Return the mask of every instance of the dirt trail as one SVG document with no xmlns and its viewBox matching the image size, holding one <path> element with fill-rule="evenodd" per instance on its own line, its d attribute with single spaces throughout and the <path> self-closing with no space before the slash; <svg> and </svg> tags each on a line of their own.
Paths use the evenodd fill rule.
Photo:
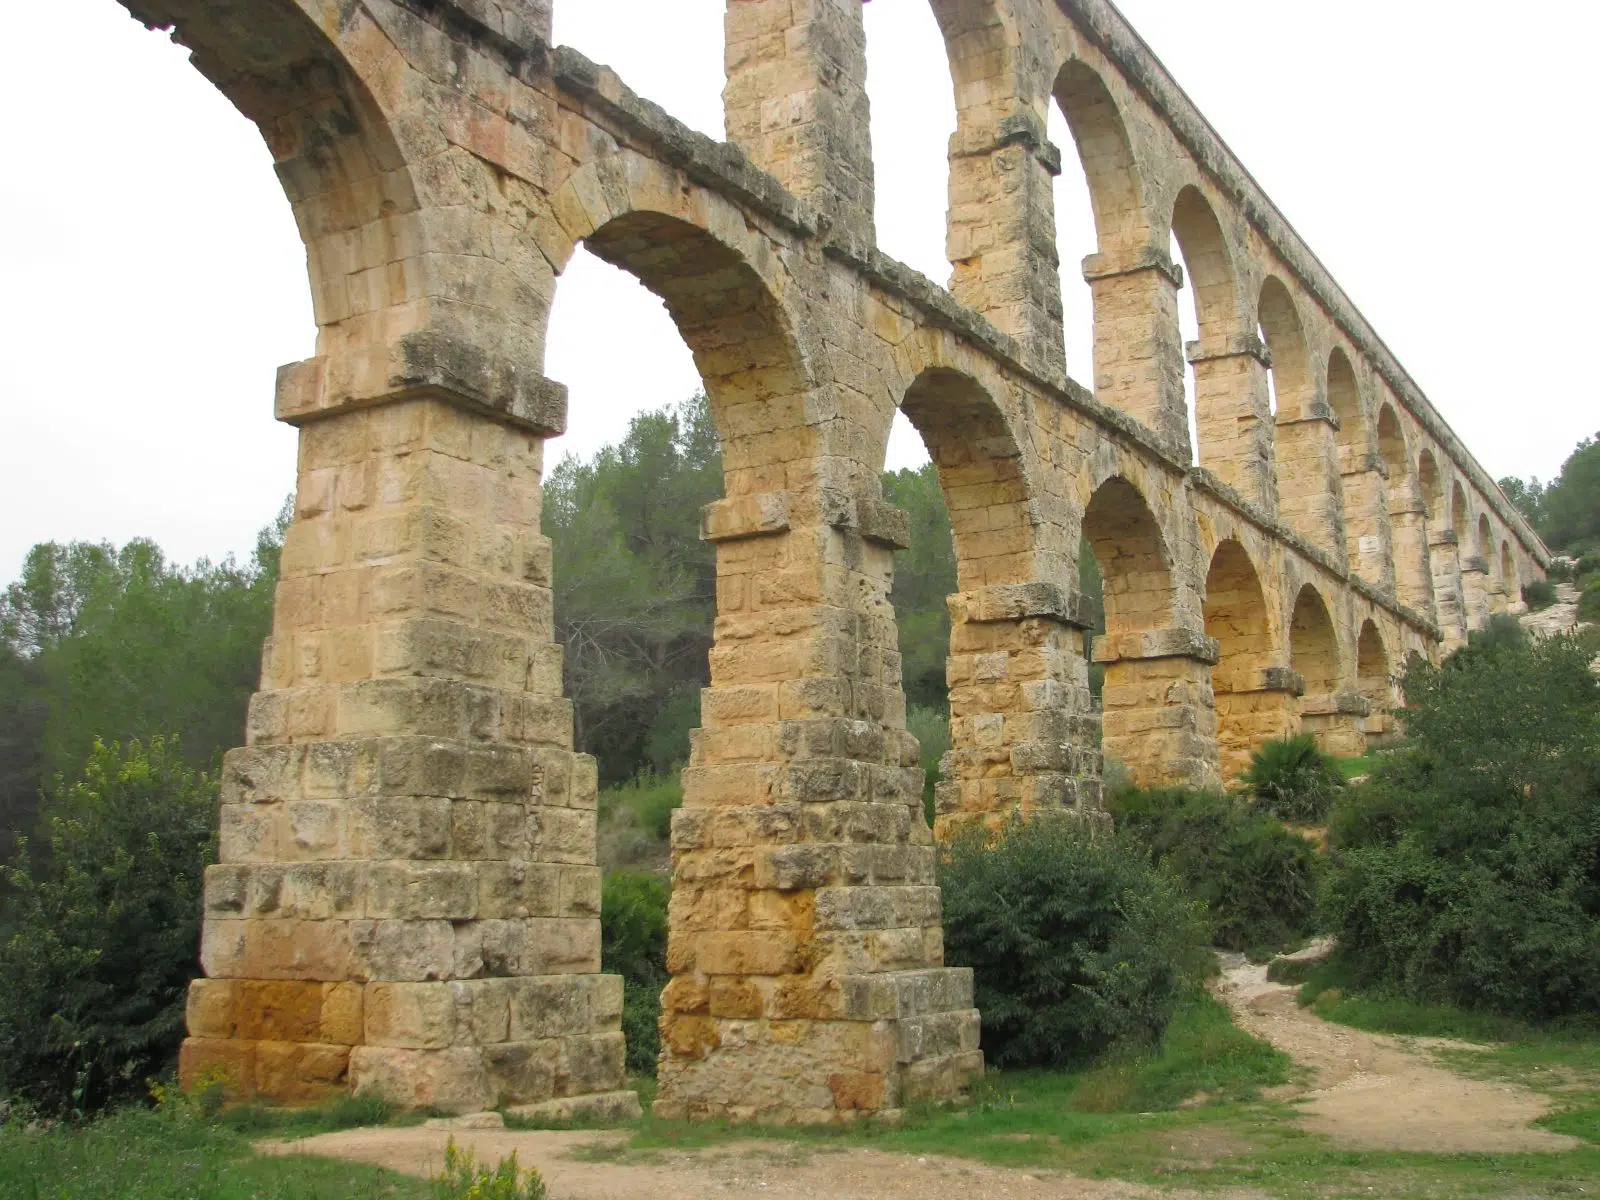
<svg viewBox="0 0 1600 1200">
<path fill-rule="evenodd" d="M 859 1149 L 830 1149 L 773 1141 L 740 1141 L 690 1152 L 674 1151 L 653 1154 L 643 1161 L 597 1161 L 595 1152 L 622 1145 L 628 1135 L 620 1133 L 462 1129 L 414 1127 L 352 1130 L 298 1141 L 257 1143 L 258 1151 L 268 1154 L 310 1154 L 355 1160 L 422 1177 L 439 1173 L 448 1137 L 475 1151 L 480 1162 L 494 1163 L 515 1151 L 521 1164 L 539 1168 L 553 1200 L 699 1200 L 707 1196 L 755 1196 L 797 1200 L 876 1200 L 883 1197 L 915 1197 L 919 1200 L 977 1200 L 988 1197 L 1025 1200 L 1136 1200 L 1195 1196 L 1192 1192 L 1161 1191 L 1114 1181 L 1088 1181 L 1058 1172 L 1009 1170 L 956 1159 L 899 1155 Z M 1243 1196 L 1254 1194 L 1224 1191 L 1209 1196 Z"/>
<path fill-rule="evenodd" d="M 1575 632 L 1579 627 L 1577 612 L 1579 594 L 1576 587 L 1569 583 L 1555 583 L 1556 602 L 1543 610 L 1523 614 L 1519 619 L 1525 628 L 1538 637 L 1547 637 L 1555 634 Z"/>
<path fill-rule="evenodd" d="M 493 1113 L 408 1128 L 364 1128 L 299 1140 L 256 1144 L 262 1154 L 310 1154 L 365 1162 L 416 1176 L 437 1175 L 450 1136 L 491 1164 L 516 1151 L 521 1163 L 541 1170 L 553 1200 L 699 1200 L 707 1196 L 757 1196 L 796 1200 L 865 1200 L 901 1196 L 930 1200 L 1127 1200 L 1194 1195 L 1114 1181 L 1089 1181 L 1061 1172 L 1001 1169 L 963 1160 L 770 1141 L 738 1141 L 692 1151 L 668 1151 L 630 1158 L 617 1154 L 629 1138 L 625 1132 L 513 1131 L 492 1127 Z M 1466 1043 L 1381 1036 L 1334 1025 L 1297 1006 L 1294 988 L 1266 981 L 1266 968 L 1244 964 L 1241 957 L 1227 963 L 1215 989 L 1242 1027 L 1275 1045 L 1311 1071 L 1311 1084 L 1283 1089 L 1280 1098 L 1297 1100 L 1300 1127 L 1346 1149 L 1494 1153 L 1563 1151 L 1583 1143 L 1529 1126 L 1552 1107 L 1545 1098 L 1521 1086 L 1466 1079 L 1436 1064 L 1430 1050 L 1471 1048 Z M 1256 1193 L 1225 1190 L 1207 1195 L 1241 1197 Z"/>
<path fill-rule="evenodd" d="M 1226 967 L 1215 989 L 1242 1028 L 1268 1041 L 1313 1072 L 1310 1087 L 1292 1089 L 1304 1114 L 1299 1123 L 1307 1131 L 1324 1135 L 1343 1148 L 1451 1153 L 1557 1152 L 1582 1146 L 1580 1140 L 1529 1126 L 1554 1107 L 1545 1097 L 1518 1085 L 1467 1079 L 1437 1064 L 1430 1050 L 1482 1048 L 1443 1039 L 1401 1038 L 1371 1034 L 1326 1022 L 1296 1003 L 1297 988 L 1267 981 L 1265 967 L 1236 961 Z"/>
</svg>

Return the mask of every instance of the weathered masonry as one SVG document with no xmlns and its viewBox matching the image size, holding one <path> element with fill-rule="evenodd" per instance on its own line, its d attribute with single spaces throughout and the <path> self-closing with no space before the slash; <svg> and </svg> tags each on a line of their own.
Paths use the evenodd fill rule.
<svg viewBox="0 0 1600 1200">
<path fill-rule="evenodd" d="M 662 296 L 702 373 L 725 449 L 726 496 L 704 514 L 720 577 L 711 680 L 677 819 L 659 1110 L 670 1114 L 826 1122 L 951 1095 L 982 1070 L 970 973 L 944 967 L 932 832 L 921 815 L 917 745 L 906 731 L 889 582 L 907 526 L 877 482 L 895 410 L 908 414 L 935 458 L 953 519 L 960 575 L 949 660 L 954 736 L 939 799 L 939 826 L 1049 808 L 1097 818 L 1103 752 L 1148 781 L 1219 782 L 1262 739 L 1301 728 L 1346 751 L 1383 726 L 1401 661 L 1448 651 L 1542 571 L 1548 555 L 1338 287 L 1106 0 L 937 0 L 960 116 L 950 150 L 948 293 L 876 251 L 861 0 L 728 0 L 726 145 L 691 133 L 576 52 L 550 47 L 550 0 L 121 0 L 139 20 L 174 29 L 201 69 L 263 132 L 304 237 L 319 329 L 316 357 L 279 372 L 277 414 L 301 430 L 297 506 L 246 743 L 226 761 L 220 864 L 208 874 L 202 979 L 191 990 L 185 1077 L 220 1069 L 244 1090 L 287 1101 L 350 1088 L 446 1109 L 525 1104 L 543 1112 L 625 1112 L 619 980 L 600 974 L 594 761 L 575 752 L 551 617 L 549 544 L 538 529 L 544 444 L 565 427 L 565 390 L 542 374 L 547 317 L 563 269 L 580 243 Z M 1094 203 L 1100 246 L 1083 264 L 1096 299 L 1094 363 L 1065 362 L 1050 185 L 1064 155 L 1044 134 L 1050 104 L 1064 111 Z M 1087 639 L 1076 579 L 1083 538 L 1105 574 L 1106 635 Z M 1202 336 L 1183 346 L 1176 312 L 1189 291 Z M 1187 436 L 1185 370 L 1194 371 L 1199 445 Z M 1090 701 L 1089 659 L 1105 665 L 1103 708 Z"/>
</svg>

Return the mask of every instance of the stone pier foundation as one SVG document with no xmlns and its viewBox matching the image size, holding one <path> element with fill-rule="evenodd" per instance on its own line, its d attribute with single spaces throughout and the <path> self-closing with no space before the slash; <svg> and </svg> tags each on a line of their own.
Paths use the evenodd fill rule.
<svg viewBox="0 0 1600 1200">
<path fill-rule="evenodd" d="M 552 642 L 549 542 L 538 532 L 543 435 L 561 426 L 564 398 L 560 388 L 538 380 L 517 419 L 487 414 L 470 396 L 423 388 L 328 412 L 323 359 L 285 369 L 280 380 L 279 415 L 302 425 L 298 488 L 259 691 L 250 704 L 247 747 L 227 755 L 222 780 L 220 862 L 206 871 L 202 978 L 191 985 L 180 1074 L 185 1083 L 223 1076 L 238 1095 L 295 1103 L 347 1092 L 381 1094 L 403 1107 L 468 1112 L 503 1106 L 562 1115 L 637 1111 L 635 1095 L 623 1091 L 622 980 L 600 974 L 600 879 L 595 857 L 596 764 L 572 749 L 572 706 L 561 694 L 561 649 Z"/>
</svg>

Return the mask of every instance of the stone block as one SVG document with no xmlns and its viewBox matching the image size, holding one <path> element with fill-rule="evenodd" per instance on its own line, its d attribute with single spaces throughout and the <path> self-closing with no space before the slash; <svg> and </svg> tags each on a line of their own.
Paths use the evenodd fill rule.
<svg viewBox="0 0 1600 1200">
<path fill-rule="evenodd" d="M 349 1076 L 353 1094 L 382 1096 L 403 1110 L 429 1109 L 447 1113 L 472 1113 L 490 1108 L 499 1100 L 485 1060 L 485 1050 L 475 1047 L 454 1047 L 434 1050 L 376 1046 L 358 1046 L 350 1051 Z"/>
<path fill-rule="evenodd" d="M 369 983 L 363 990 L 363 1040 L 366 1045 L 439 1050 L 456 1042 L 456 997 L 451 984 L 444 982 L 417 983 Z"/>
</svg>

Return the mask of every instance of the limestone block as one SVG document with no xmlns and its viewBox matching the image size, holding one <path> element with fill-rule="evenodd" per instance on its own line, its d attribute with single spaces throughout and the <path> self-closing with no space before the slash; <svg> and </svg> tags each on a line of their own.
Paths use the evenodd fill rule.
<svg viewBox="0 0 1600 1200">
<path fill-rule="evenodd" d="M 453 1047 L 442 1049 L 415 1049 L 379 1046 L 357 1046 L 349 1052 L 349 1072 L 353 1094 L 382 1096 L 404 1110 L 429 1109 L 449 1113 L 479 1112 L 494 1106 L 498 1099 L 485 1058 L 485 1050 L 475 1047 Z"/>
</svg>

